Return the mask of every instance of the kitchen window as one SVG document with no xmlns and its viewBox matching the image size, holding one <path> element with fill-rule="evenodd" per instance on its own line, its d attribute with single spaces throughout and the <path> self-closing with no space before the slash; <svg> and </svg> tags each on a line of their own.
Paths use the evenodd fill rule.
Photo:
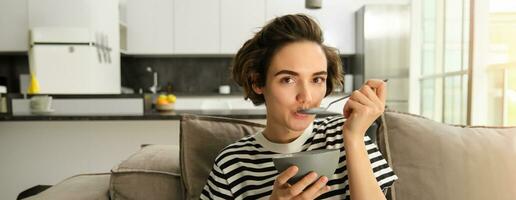
<svg viewBox="0 0 516 200">
<path fill-rule="evenodd" d="M 512 126 L 516 125 L 516 37 L 516 2 L 505 0 L 489 0 L 488 21 L 488 54 L 487 65 L 483 73 L 478 75 L 483 75 L 489 84 L 485 87 L 487 102 L 487 121 L 489 125 L 495 125 Z"/>
<path fill-rule="evenodd" d="M 419 23 L 420 47 L 416 51 L 419 63 L 414 67 L 418 67 L 416 75 L 418 94 L 416 110 L 420 114 L 437 121 L 454 124 L 502 126 L 516 126 L 516 37 L 516 2 L 512 0 L 426 0 L 416 1 L 419 11 L 419 18 L 414 23 Z"/>
<path fill-rule="evenodd" d="M 452 124 L 467 124 L 468 86 L 468 70 L 469 36 L 469 0 L 425 0 L 420 2 L 422 7 L 421 38 L 422 40 L 420 73 L 418 78 L 420 89 L 420 114 L 426 117 L 439 121 Z"/>
</svg>

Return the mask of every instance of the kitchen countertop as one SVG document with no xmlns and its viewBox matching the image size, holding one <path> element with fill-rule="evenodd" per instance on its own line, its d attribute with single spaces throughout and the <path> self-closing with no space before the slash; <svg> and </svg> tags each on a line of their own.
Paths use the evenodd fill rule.
<svg viewBox="0 0 516 200">
<path fill-rule="evenodd" d="M 30 115 L 14 116 L 10 113 L 4 114 L 0 112 L 0 121 L 63 121 L 86 120 L 84 121 L 93 120 L 179 120 L 183 114 L 184 115 L 189 114 L 214 116 L 243 119 L 266 119 L 266 109 L 222 109 L 218 110 L 208 109 L 205 110 L 201 109 L 193 109 L 183 110 L 179 109 L 168 112 L 159 112 L 155 110 L 151 110 L 145 111 L 143 115 L 95 115 L 94 114 L 88 115 L 71 116 L 63 115 Z M 58 99 L 69 98 L 143 98 L 143 95 L 139 94 L 111 94 L 99 95 L 96 94 L 92 95 L 52 95 L 53 97 Z M 178 96 L 187 97 L 193 97 L 206 95 L 211 96 L 206 94 L 194 94 L 188 95 L 182 94 L 178 94 Z M 324 117 L 336 115 L 340 115 L 340 113 L 329 112 L 316 117 Z M 19 94 L 8 94 L 9 98 L 23 98 L 23 96 Z M 230 96 L 236 96 L 242 94 L 231 94 L 227 95 L 212 95 L 217 97 Z"/>
<path fill-rule="evenodd" d="M 92 120 L 90 121 L 97 120 L 179 120 L 182 115 L 192 114 L 197 115 L 204 115 L 224 117 L 232 118 L 245 119 L 266 119 L 266 111 L 261 109 L 250 109 L 248 110 L 176 110 L 168 112 L 161 112 L 153 111 L 145 112 L 144 115 L 134 116 L 115 116 L 117 115 L 109 116 L 54 116 L 50 115 L 32 116 L 12 116 L 8 114 L 0 114 L 0 121 L 65 121 L 86 120 L 84 121 Z M 322 115 L 318 115 L 318 117 L 324 117 L 336 115 L 340 114 L 329 112 Z"/>
</svg>

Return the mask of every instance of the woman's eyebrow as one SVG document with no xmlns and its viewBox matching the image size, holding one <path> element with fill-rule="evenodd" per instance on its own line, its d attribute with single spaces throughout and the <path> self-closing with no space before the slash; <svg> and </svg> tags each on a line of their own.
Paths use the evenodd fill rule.
<svg viewBox="0 0 516 200">
<path fill-rule="evenodd" d="M 320 75 L 325 75 L 329 74 L 325 71 L 319 71 L 321 72 L 317 72 L 313 74 L 313 76 Z"/>
<path fill-rule="evenodd" d="M 286 74 L 295 76 L 299 75 L 298 73 L 290 70 L 282 70 L 278 72 L 273 75 L 275 76 L 283 74 Z M 313 73 L 313 76 L 322 75 L 327 75 L 327 72 L 325 71 L 321 71 Z"/>
<path fill-rule="evenodd" d="M 282 70 L 278 72 L 273 75 L 275 76 L 283 74 L 287 74 L 297 76 L 298 74 L 298 73 L 293 71 L 287 70 Z"/>
</svg>

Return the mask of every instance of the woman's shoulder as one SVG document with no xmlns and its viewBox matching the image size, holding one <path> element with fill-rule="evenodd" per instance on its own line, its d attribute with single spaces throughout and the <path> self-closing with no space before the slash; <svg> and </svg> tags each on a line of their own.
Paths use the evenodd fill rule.
<svg viewBox="0 0 516 200">
<path fill-rule="evenodd" d="M 249 135 L 251 136 L 246 136 L 235 142 L 228 145 L 221 150 L 215 160 L 217 164 L 218 163 L 222 161 L 227 157 L 232 156 L 232 157 L 237 156 L 240 154 L 248 154 L 251 152 L 257 152 L 261 147 L 256 141 L 255 135 Z"/>
</svg>

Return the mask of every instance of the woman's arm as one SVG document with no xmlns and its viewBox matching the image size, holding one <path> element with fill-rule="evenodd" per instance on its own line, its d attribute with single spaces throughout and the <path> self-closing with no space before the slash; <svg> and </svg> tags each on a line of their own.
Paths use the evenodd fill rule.
<svg viewBox="0 0 516 200">
<path fill-rule="evenodd" d="M 384 82 L 381 80 L 369 80 L 361 89 L 354 92 L 344 107 L 344 115 L 347 119 L 343 126 L 344 147 L 346 152 L 346 162 L 351 199 L 356 200 L 382 200 L 386 199 L 374 175 L 364 141 L 364 137 L 365 133 L 371 124 L 384 112 L 386 91 Z"/>
<path fill-rule="evenodd" d="M 346 135 L 353 135 L 344 133 L 344 144 L 346 151 L 346 162 L 351 199 L 356 200 L 375 200 L 386 199 L 374 175 L 365 145 L 363 137 L 361 138 L 356 138 L 346 137 Z"/>
</svg>

